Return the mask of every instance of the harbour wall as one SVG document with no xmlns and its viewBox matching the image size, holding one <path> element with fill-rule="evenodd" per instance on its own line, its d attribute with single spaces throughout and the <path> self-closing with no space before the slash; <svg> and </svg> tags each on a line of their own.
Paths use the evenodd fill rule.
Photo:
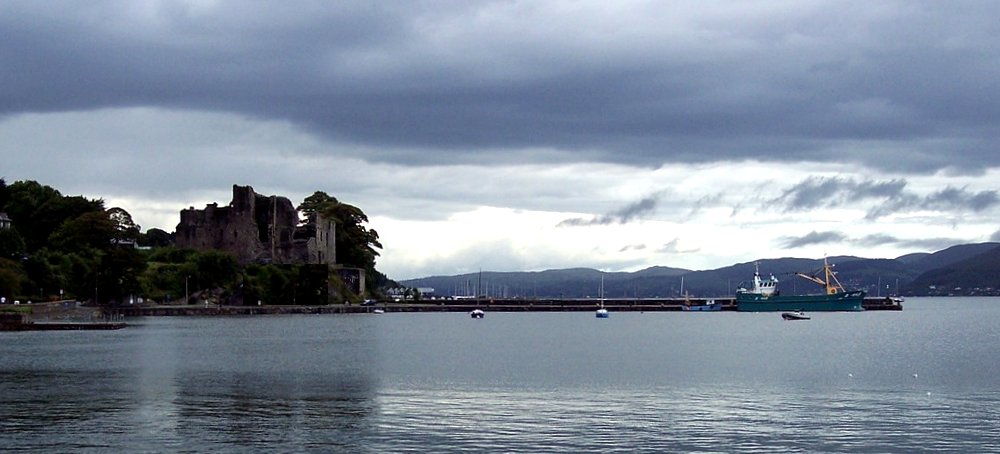
<svg viewBox="0 0 1000 454">
<path fill-rule="evenodd" d="M 140 316 L 221 316 L 287 314 L 369 313 L 379 309 L 386 312 L 466 312 L 476 309 L 495 312 L 558 312 L 593 311 L 602 306 L 602 301 L 597 299 L 504 299 L 470 298 L 457 300 L 393 301 L 377 301 L 367 305 L 351 304 L 339 304 L 320 306 L 249 306 L 187 305 L 173 306 L 151 305 L 108 308 L 108 312 L 129 317 Z M 722 311 L 736 311 L 736 306 L 734 298 L 697 299 L 671 298 L 650 299 L 603 299 L 603 306 L 611 312 L 648 312 L 698 310 L 712 303 L 719 304 Z M 866 298 L 863 304 L 864 310 L 903 310 L 900 302 L 885 298 Z"/>
</svg>

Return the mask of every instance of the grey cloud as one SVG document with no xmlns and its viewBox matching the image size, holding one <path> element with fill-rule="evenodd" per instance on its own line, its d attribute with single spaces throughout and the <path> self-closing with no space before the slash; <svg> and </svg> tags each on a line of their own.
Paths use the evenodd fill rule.
<svg viewBox="0 0 1000 454">
<path fill-rule="evenodd" d="M 698 252 L 701 248 L 685 249 L 681 249 L 679 246 L 679 238 L 675 238 L 665 244 L 656 251 L 659 253 L 676 254 L 680 254 L 693 253 Z"/>
<path fill-rule="evenodd" d="M 714 194 L 708 195 L 702 197 L 694 203 L 685 217 L 685 219 L 692 219 L 702 211 L 706 207 L 716 206 L 723 198 L 723 194 Z M 734 216 L 738 209 L 735 205 L 732 209 Z"/>
<path fill-rule="evenodd" d="M 801 237 L 783 237 L 781 246 L 785 248 L 795 248 L 817 244 L 837 243 L 845 241 L 847 237 L 841 233 L 828 231 L 822 232 L 813 231 Z"/>
<path fill-rule="evenodd" d="M 1000 205 L 1000 197 L 997 190 L 987 190 L 974 192 L 964 188 L 948 187 L 923 196 L 907 189 L 907 180 L 897 179 L 884 181 L 870 180 L 858 180 L 847 177 L 809 177 L 785 190 L 782 195 L 766 203 L 783 205 L 786 212 L 854 206 L 869 206 L 866 216 L 870 221 L 896 213 L 927 209 L 951 213 L 971 211 L 980 212 Z"/>
<path fill-rule="evenodd" d="M 952 213 L 973 212 L 980 212 L 995 207 L 1000 203 L 1000 199 L 996 190 L 987 190 L 976 192 L 971 192 L 964 188 L 948 187 L 922 197 L 912 194 L 902 194 L 871 208 L 866 217 L 870 219 L 876 219 L 891 214 L 915 210 L 933 210 Z"/>
<path fill-rule="evenodd" d="M 0 115 L 138 106 L 232 112 L 254 118 L 285 120 L 335 142 L 362 144 L 371 150 L 362 158 L 412 164 L 455 163 L 526 147 L 578 151 L 576 159 L 646 165 L 744 159 L 851 163 L 903 172 L 979 172 L 995 165 L 1000 87 L 993 62 L 1000 60 L 1000 48 L 982 45 L 1000 40 L 993 18 L 1000 16 L 1000 4 L 933 2 L 899 5 L 864 2 L 812 2 L 784 8 L 781 21 L 772 21 L 771 4 L 682 7 L 667 3 L 609 11 L 602 2 L 579 2 L 570 10 L 547 3 L 492 1 L 400 2 L 381 3 L 299 2 L 293 5 L 228 1 L 135 3 L 130 1 L 46 2 L 12 0 L 0 5 L 0 52 L 5 70 L 0 75 Z"/>
<path fill-rule="evenodd" d="M 937 237 L 935 238 L 909 239 L 901 240 L 897 244 L 900 248 L 909 249 L 929 251 L 938 251 L 957 244 L 974 243 L 977 239 L 961 238 L 951 238 Z"/>
<path fill-rule="evenodd" d="M 905 180 L 874 181 L 872 180 L 858 181 L 853 178 L 832 177 L 810 177 L 784 191 L 781 196 L 768 202 L 784 204 L 786 211 L 808 210 L 818 208 L 832 208 L 856 203 L 860 200 L 871 199 L 895 199 L 901 197 L 907 184 Z"/>
<path fill-rule="evenodd" d="M 856 238 L 850 237 L 841 233 L 828 231 L 824 232 L 813 231 L 801 237 L 784 237 L 782 243 L 784 247 L 793 248 L 818 244 L 839 243 L 852 244 L 865 247 L 885 246 L 889 245 L 904 249 L 927 250 L 940 250 L 953 245 L 974 242 L 974 239 L 960 238 L 902 238 L 887 234 L 874 234 Z"/>
<path fill-rule="evenodd" d="M 871 247 L 890 244 L 897 244 L 901 242 L 901 240 L 894 236 L 886 234 L 873 234 L 855 240 L 854 242 L 861 245 Z"/>
<path fill-rule="evenodd" d="M 571 218 L 560 222 L 557 226 L 581 226 L 600 225 L 623 224 L 639 218 L 648 213 L 654 211 L 658 203 L 658 196 L 653 195 L 608 214 L 593 217 L 589 219 L 581 218 Z"/>
</svg>

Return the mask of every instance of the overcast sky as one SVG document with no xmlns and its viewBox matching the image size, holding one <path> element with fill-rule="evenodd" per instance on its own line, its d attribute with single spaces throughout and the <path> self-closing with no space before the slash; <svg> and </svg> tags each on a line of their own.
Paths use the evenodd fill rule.
<svg viewBox="0 0 1000 454">
<path fill-rule="evenodd" d="M 99 198 L 128 210 L 142 227 L 174 231 L 182 208 L 230 202 L 232 184 L 252 185 L 258 193 L 284 195 L 296 203 L 318 189 L 365 210 L 385 245 L 377 266 L 393 280 L 487 270 L 504 271 L 581 267 L 629 271 L 657 265 L 705 270 L 761 258 L 843 255 L 892 258 L 906 253 L 936 251 L 954 244 L 1000 240 L 1000 2 L 990 1 L 523 1 L 276 2 L 230 1 L 5 1 L 0 2 L 0 172 L 7 181 L 35 180 L 68 194 Z"/>
</svg>

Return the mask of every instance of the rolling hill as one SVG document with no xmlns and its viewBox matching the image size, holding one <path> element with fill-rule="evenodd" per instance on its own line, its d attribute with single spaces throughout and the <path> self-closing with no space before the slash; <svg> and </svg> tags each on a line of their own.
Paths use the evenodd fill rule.
<svg viewBox="0 0 1000 454">
<path fill-rule="evenodd" d="M 679 297 L 685 293 L 700 297 L 724 297 L 733 295 L 739 284 L 752 278 L 756 266 L 765 277 L 772 274 L 779 279 L 781 291 L 796 294 L 817 292 L 816 284 L 794 276 L 797 272 L 812 274 L 822 268 L 823 259 L 777 258 L 736 264 L 718 269 L 697 271 L 661 266 L 653 267 L 633 272 L 603 272 L 594 269 L 584 268 L 523 272 L 495 272 L 489 271 L 452 276 L 437 276 L 401 281 L 402 285 L 419 288 L 433 288 L 436 296 L 464 296 L 481 295 L 499 298 L 578 298 L 599 296 L 603 279 L 604 295 L 609 298 Z M 868 289 L 870 296 L 903 295 L 1000 295 L 1000 243 L 979 243 L 954 246 L 934 253 L 908 254 L 895 259 L 871 259 L 849 256 L 829 257 L 845 287 Z"/>
</svg>

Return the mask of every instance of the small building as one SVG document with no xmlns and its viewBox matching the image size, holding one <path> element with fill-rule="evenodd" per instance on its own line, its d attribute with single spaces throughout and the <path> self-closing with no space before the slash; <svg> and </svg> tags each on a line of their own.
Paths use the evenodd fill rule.
<svg viewBox="0 0 1000 454">
<path fill-rule="evenodd" d="M 9 217 L 5 212 L 0 212 L 0 230 L 4 230 L 10 228 L 12 224 L 12 220 Z"/>
</svg>

